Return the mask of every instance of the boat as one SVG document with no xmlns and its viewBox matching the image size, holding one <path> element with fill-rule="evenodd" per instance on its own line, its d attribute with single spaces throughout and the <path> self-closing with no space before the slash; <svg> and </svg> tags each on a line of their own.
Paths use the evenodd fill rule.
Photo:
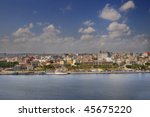
<svg viewBox="0 0 150 117">
<path fill-rule="evenodd" d="M 53 72 L 46 72 L 47 75 L 65 75 L 70 74 L 70 73 L 62 71 L 55 70 L 57 71 Z"/>
<path fill-rule="evenodd" d="M 57 75 L 66 75 L 70 73 L 66 72 L 54 72 L 56 76 Z"/>
<path fill-rule="evenodd" d="M 64 72 L 46 72 L 46 75 L 66 75 L 70 73 Z"/>
</svg>

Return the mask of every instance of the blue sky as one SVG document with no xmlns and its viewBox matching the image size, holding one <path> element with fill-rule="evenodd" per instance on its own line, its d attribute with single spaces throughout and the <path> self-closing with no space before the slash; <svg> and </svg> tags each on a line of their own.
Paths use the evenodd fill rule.
<svg viewBox="0 0 150 117">
<path fill-rule="evenodd" d="M 150 51 L 150 29 L 149 25 L 150 17 L 150 1 L 146 0 L 0 0 L 0 16 L 1 14 L 0 23 L 0 52 L 39 52 L 44 52 L 42 51 L 51 52 L 96 52 L 101 49 L 107 50 L 118 51 Z M 124 45 L 129 45 L 126 47 L 121 47 Z M 143 42 L 143 45 L 140 43 Z"/>
</svg>

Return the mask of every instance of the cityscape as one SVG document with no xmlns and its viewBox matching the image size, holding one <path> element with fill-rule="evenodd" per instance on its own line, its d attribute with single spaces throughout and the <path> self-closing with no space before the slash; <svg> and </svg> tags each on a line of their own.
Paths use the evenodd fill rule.
<svg viewBox="0 0 150 117">
<path fill-rule="evenodd" d="M 66 73 L 115 73 L 144 72 L 150 72 L 150 52 L 138 53 L 123 53 L 109 52 L 99 51 L 101 52 L 88 54 L 89 53 L 75 54 L 71 53 L 61 54 L 40 54 L 42 55 L 36 54 L 23 54 L 11 55 L 3 54 L 3 57 L 0 57 L 0 74 L 40 74 L 55 73 L 55 71 Z"/>
<path fill-rule="evenodd" d="M 150 100 L 150 28 L 149 24 L 150 20 L 150 0 L 0 0 L 0 16 L 1 14 L 0 21 L 0 100 Z"/>
</svg>

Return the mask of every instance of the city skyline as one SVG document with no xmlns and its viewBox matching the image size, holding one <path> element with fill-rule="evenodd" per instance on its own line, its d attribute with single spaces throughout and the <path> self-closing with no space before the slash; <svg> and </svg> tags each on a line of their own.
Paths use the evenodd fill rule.
<svg viewBox="0 0 150 117">
<path fill-rule="evenodd" d="M 1 0 L 0 6 L 2 9 L 0 12 L 1 16 L 0 23 L 0 53 L 60 53 L 67 53 L 72 52 L 81 53 L 85 52 L 89 53 L 93 52 L 97 52 L 100 50 L 112 51 L 135 52 L 141 52 L 150 51 L 150 28 L 148 24 L 150 20 L 150 1 L 132 0 L 118 0 L 114 1 L 108 0 L 101 1 L 97 0 L 66 0 L 62 1 L 58 0 L 44 0 L 46 1 L 38 0 L 15 0 L 11 1 L 7 0 Z"/>
</svg>

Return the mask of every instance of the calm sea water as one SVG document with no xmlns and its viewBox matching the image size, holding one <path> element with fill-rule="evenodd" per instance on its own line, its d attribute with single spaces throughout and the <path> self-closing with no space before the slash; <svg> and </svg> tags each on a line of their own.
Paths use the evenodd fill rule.
<svg viewBox="0 0 150 117">
<path fill-rule="evenodd" d="M 62 75 L 33 75 L 29 76 L 25 75 L 1 75 L 0 78 L 0 99 L 13 99 L 13 100 L 17 99 L 22 100 L 26 99 L 35 100 L 58 100 L 56 99 L 63 100 L 67 100 L 65 99 L 74 100 L 74 99 L 81 100 L 81 99 L 88 100 L 107 100 L 105 99 L 117 100 L 128 99 L 132 100 L 142 99 L 142 100 L 146 99 L 150 99 L 150 75 L 149 73 L 145 74 L 139 74 L 94 74 Z"/>
</svg>

